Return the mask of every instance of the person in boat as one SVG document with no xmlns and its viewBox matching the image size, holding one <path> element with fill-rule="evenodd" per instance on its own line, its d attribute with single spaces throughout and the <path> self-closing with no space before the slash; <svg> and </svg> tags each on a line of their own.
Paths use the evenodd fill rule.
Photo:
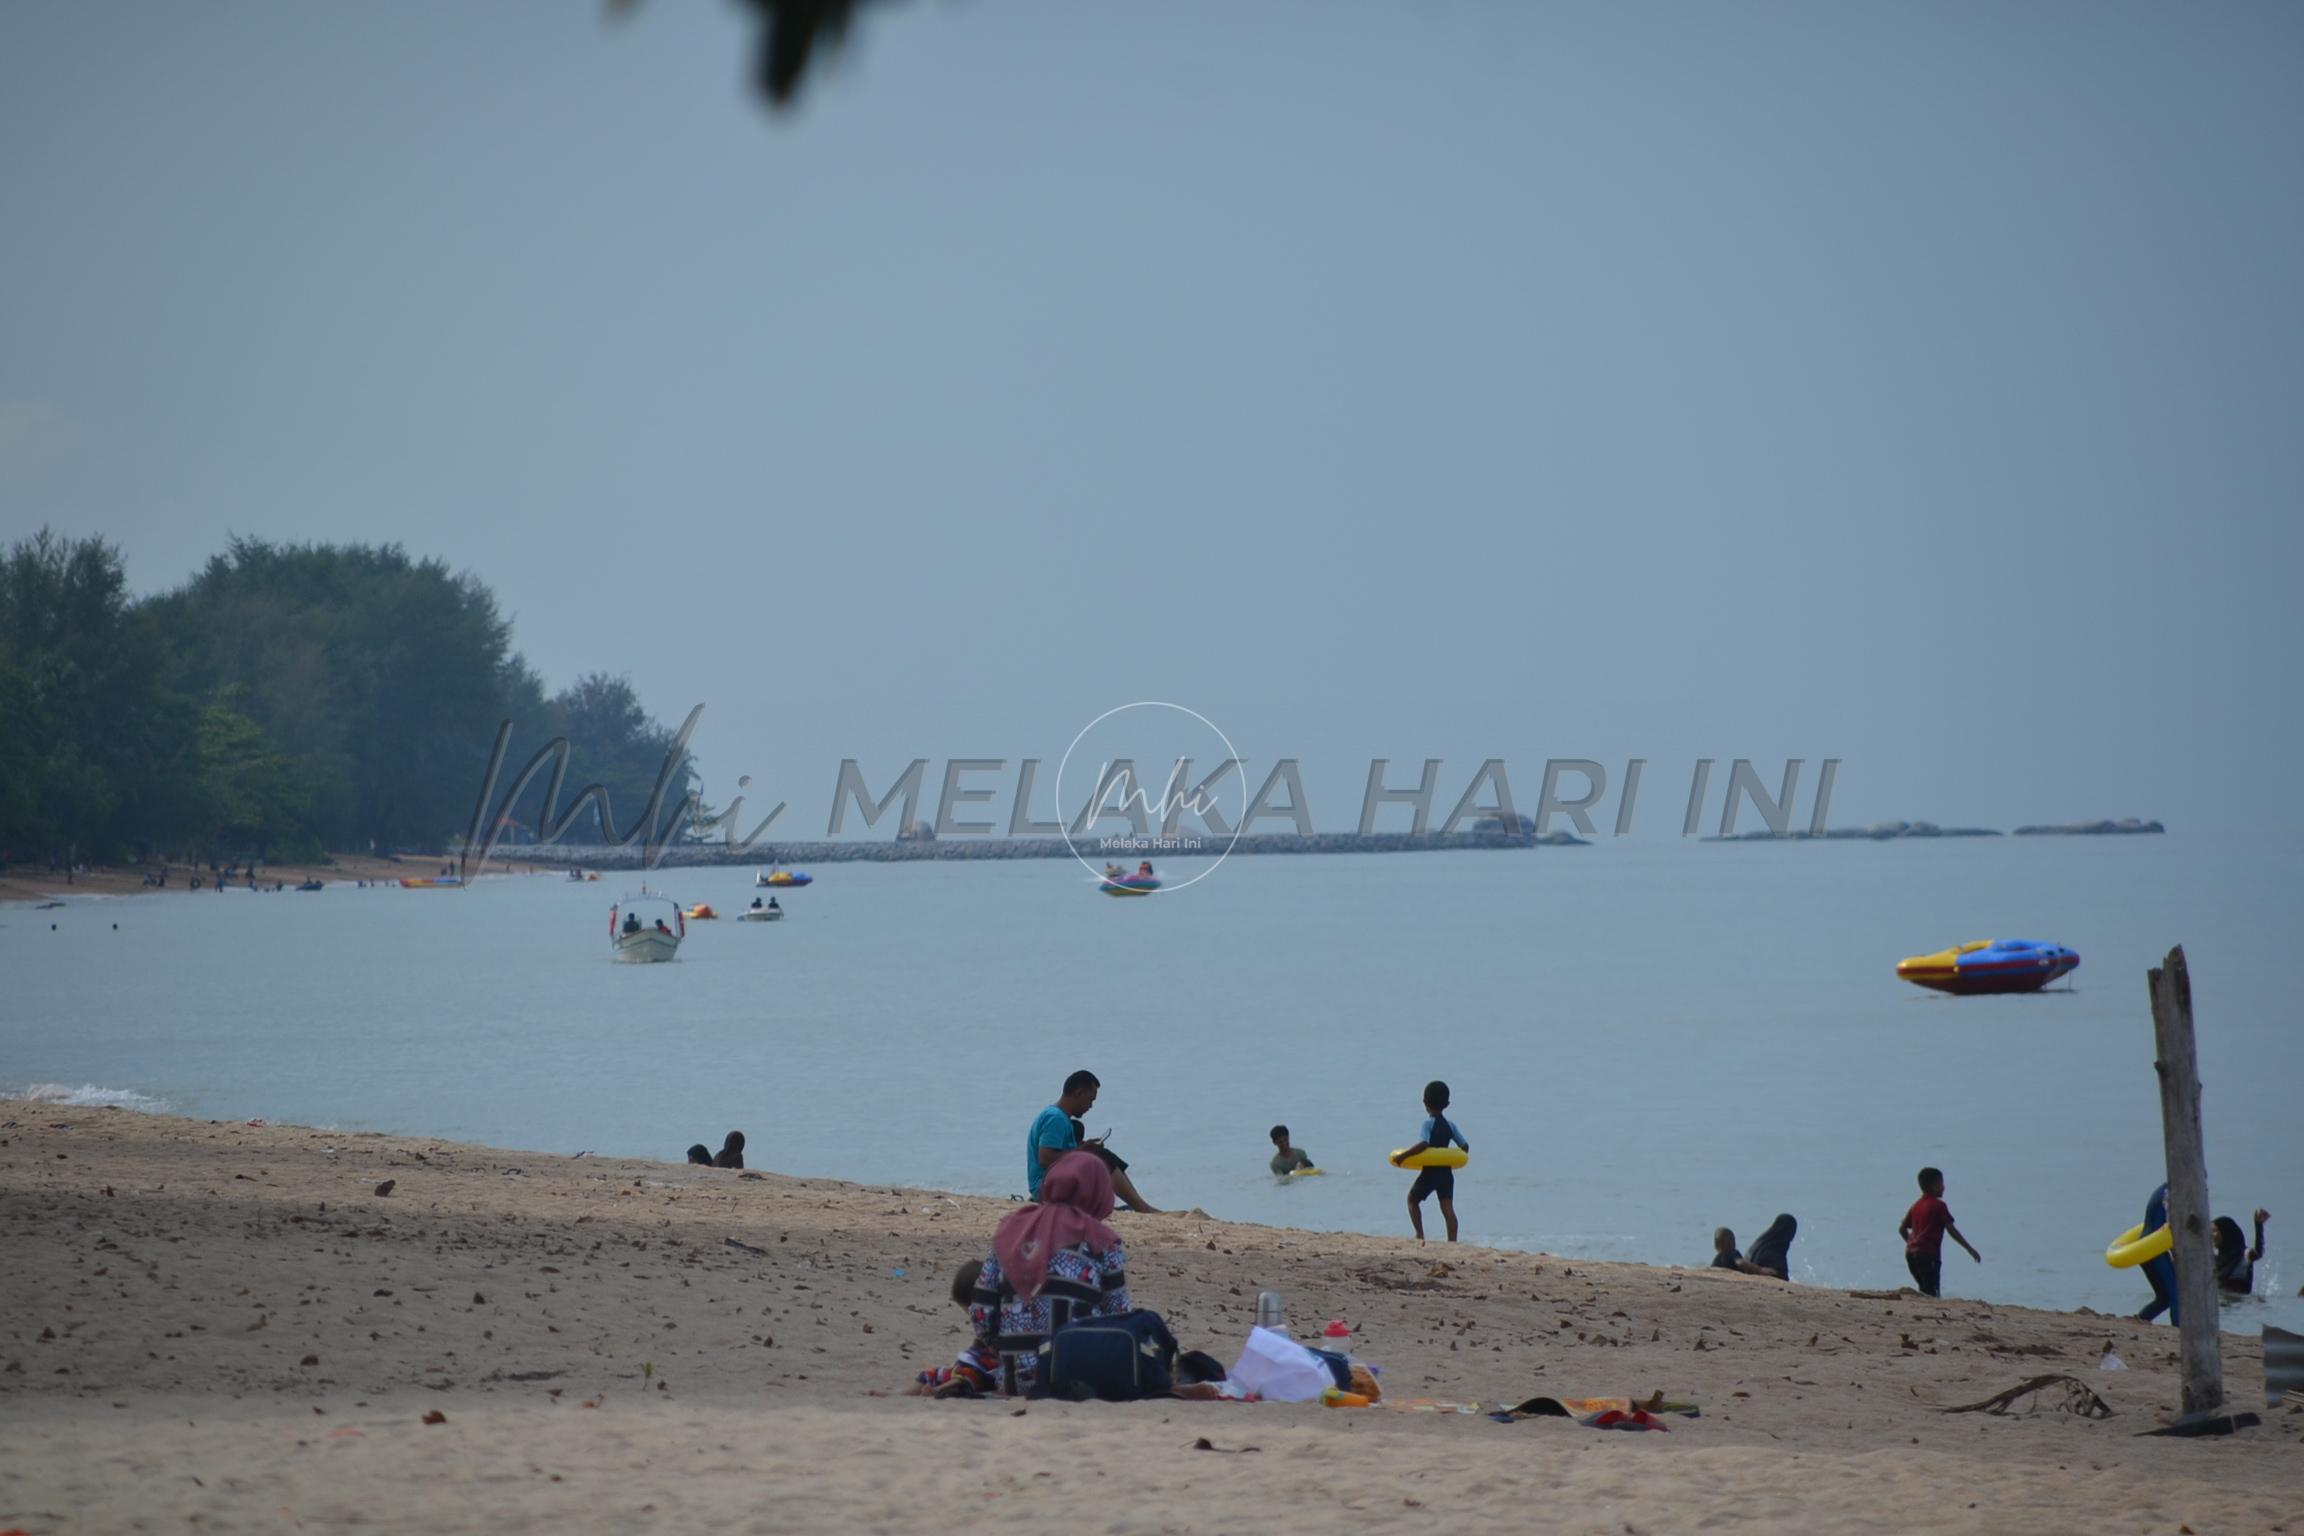
<svg viewBox="0 0 2304 1536">
<path fill-rule="evenodd" d="M 636 913 L 628 912 L 626 916 L 621 930 L 623 934 L 628 935 L 640 933 L 642 925 Z"/>
<path fill-rule="evenodd" d="M 755 896 L 750 905 L 750 909 L 755 911 L 764 910 L 764 905 L 763 901 L 760 897 Z"/>
<path fill-rule="evenodd" d="M 1114 862 L 1108 861 L 1104 867 L 1103 876 L 1108 881 L 1117 881 L 1123 877 L 1123 870 Z"/>
<path fill-rule="evenodd" d="M 2253 1294 L 2253 1266 L 2264 1255 L 2264 1227 L 2270 1213 L 2260 1208 L 2253 1212 L 2254 1245 L 2250 1248 L 2238 1223 L 2230 1217 L 2216 1217 L 2212 1224 L 2214 1239 L 2214 1265 L 2220 1292 L 2239 1296 Z"/>
<path fill-rule="evenodd" d="M 665 921 L 660 917 L 654 921 L 654 927 L 657 932 L 669 936 L 673 933 Z"/>
<path fill-rule="evenodd" d="M 740 1169 L 744 1167 L 743 1153 L 745 1145 L 745 1138 L 742 1132 L 733 1130 L 727 1134 L 721 1151 L 711 1159 L 714 1166 L 726 1169 Z"/>
<path fill-rule="evenodd" d="M 1136 872 L 1136 879 L 1150 879 L 1154 877 L 1154 868 L 1148 859 L 1140 863 Z"/>
<path fill-rule="evenodd" d="M 1789 1280 L 1789 1248 L 1797 1233 L 1797 1221 L 1791 1214 L 1780 1214 L 1751 1246 L 1747 1256 L 1752 1272 L 1770 1276 L 1782 1280 Z"/>
<path fill-rule="evenodd" d="M 714 1166 L 714 1156 L 705 1144 L 692 1144 L 687 1151 L 686 1160 L 689 1165 Z"/>
<path fill-rule="evenodd" d="M 781 911 L 782 910 L 776 897 L 772 896 L 768 899 L 767 906 L 769 910 Z"/>
</svg>

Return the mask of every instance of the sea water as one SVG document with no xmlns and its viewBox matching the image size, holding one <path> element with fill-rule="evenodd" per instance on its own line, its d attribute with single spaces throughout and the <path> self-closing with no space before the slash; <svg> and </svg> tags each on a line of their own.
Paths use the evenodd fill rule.
<svg viewBox="0 0 2304 1536">
<path fill-rule="evenodd" d="M 1948 1295 L 2130 1312 L 2148 1295 L 2140 1276 L 2104 1265 L 2105 1243 L 2137 1220 L 2164 1164 L 2145 972 L 2179 941 L 2191 959 L 2213 1204 L 2220 1214 L 2274 1210 L 2256 1301 L 2228 1312 L 2227 1327 L 2304 1321 L 2304 1040 L 2288 972 L 2301 931 L 2296 842 L 2212 845 L 2173 836 L 1731 845 L 1636 840 L 1538 851 L 1232 858 L 1189 887 L 1129 901 L 1101 896 L 1085 868 L 1059 861 L 823 865 L 775 925 L 734 921 L 753 894 L 749 870 L 665 870 L 650 878 L 681 901 L 715 904 L 669 965 L 613 963 L 608 909 L 640 876 L 489 878 L 464 891 L 333 886 L 318 894 L 201 891 L 0 910 L 0 1092 L 477 1141 L 539 1154 L 681 1155 L 742 1128 L 752 1165 L 790 1173 L 1003 1195 L 1023 1189 L 1025 1127 L 1077 1066 L 1103 1079 L 1089 1134 L 1105 1133 L 1156 1204 L 1297 1227 L 1405 1233 L 1408 1179 L 1384 1155 L 1416 1138 L 1425 1081 L 1445 1078 L 1473 1152 L 1456 1194 L 1466 1239 L 1578 1257 L 1703 1265 L 1717 1224 L 1749 1240 L 1780 1210 L 1799 1217 L 1795 1279 L 1858 1288 L 1906 1282 L 1898 1224 L 1923 1163 L 1946 1170 L 1949 1204 L 1985 1263 L 1945 1245 Z M 2032 996 L 1950 999 L 1896 980 L 1899 957 L 1996 935 L 2063 941 L 2085 958 L 2069 982 Z M 1272 1124 L 1285 1121 L 1324 1174 L 1280 1182 L 1266 1172 Z M 1212 861 L 1162 860 L 1172 888 Z"/>
</svg>

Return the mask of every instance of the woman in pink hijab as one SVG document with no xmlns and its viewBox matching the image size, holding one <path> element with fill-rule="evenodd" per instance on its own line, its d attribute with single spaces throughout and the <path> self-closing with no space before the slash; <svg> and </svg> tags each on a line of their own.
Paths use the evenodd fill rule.
<svg viewBox="0 0 2304 1536">
<path fill-rule="evenodd" d="M 1001 1391 L 1012 1395 L 1029 1390 L 1036 1378 L 1039 1348 L 1057 1329 L 1082 1318 L 1123 1314 L 1131 1310 L 1123 1241 L 1106 1223 L 1116 1204 L 1109 1169 L 1095 1156 L 1074 1151 L 1048 1168 L 1039 1202 L 1022 1207 L 1002 1220 L 995 1232 L 992 1255 L 984 1264 L 968 1307 L 975 1337 L 972 1357 L 999 1359 Z M 963 1385 L 945 1388 L 939 1395 L 956 1395 L 969 1390 Z"/>
</svg>

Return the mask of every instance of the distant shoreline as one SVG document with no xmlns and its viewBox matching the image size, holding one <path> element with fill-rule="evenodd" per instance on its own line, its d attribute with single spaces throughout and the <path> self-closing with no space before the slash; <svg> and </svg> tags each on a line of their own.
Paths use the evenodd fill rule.
<svg viewBox="0 0 2304 1536">
<path fill-rule="evenodd" d="M 2005 836 L 2108 836 L 2165 834 L 2165 827 L 2158 820 L 2124 819 L 2023 825 L 2006 834 L 1991 828 L 1942 827 L 1927 821 L 1894 821 L 1821 831 L 1791 830 L 1779 833 L 1765 828 L 1726 836 L 1705 836 L 1703 842 L 1833 841 L 1962 838 L 1989 838 Z"/>
<path fill-rule="evenodd" d="M 1589 846 L 1587 840 L 1562 831 L 1541 834 L 1495 830 L 1459 833 L 1283 834 L 1127 839 L 1108 845 L 1098 838 L 973 838 L 946 840 L 898 838 L 884 841 L 810 841 L 762 843 L 742 849 L 716 843 L 666 845 L 659 867 L 719 867 L 839 863 L 1053 859 L 1073 858 L 1129 864 L 1144 860 L 1211 858 L 1232 855 L 1301 855 L 1451 851 L 1492 851 Z M 610 870 L 647 868 L 648 860 L 640 849 L 615 845 L 503 845 L 497 848 L 497 860 Z"/>
</svg>

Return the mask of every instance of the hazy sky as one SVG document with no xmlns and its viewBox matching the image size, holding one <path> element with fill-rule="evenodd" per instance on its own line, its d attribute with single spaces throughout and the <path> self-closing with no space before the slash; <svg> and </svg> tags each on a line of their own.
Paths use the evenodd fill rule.
<svg viewBox="0 0 2304 1536">
<path fill-rule="evenodd" d="M 1101 710 L 1149 697 L 1205 712 L 1255 764 L 1301 757 L 1320 828 L 1350 828 L 1369 757 L 1444 757 L 1443 809 L 1485 757 L 1504 757 L 1527 810 L 1548 756 L 1651 759 L 1638 831 L 1675 837 L 1693 758 L 1843 758 L 1833 820 L 2017 821 L 2142 813 L 2200 832 L 2296 824 L 2304 446 L 2304 9 L 2293 5 L 1215 4 L 991 0 L 878 7 L 793 116 L 770 119 L 748 92 L 750 27 L 734 5 L 657 0 L 616 24 L 596 5 L 15 1 L 0 9 L 0 538 L 49 525 L 119 541 L 139 591 L 180 582 L 229 536 L 401 542 L 489 581 L 547 681 L 625 670 L 661 717 L 708 706 L 696 743 L 711 795 L 784 796 L 794 832 L 820 833 L 842 756 L 885 782 L 910 758 L 1055 756 Z"/>
</svg>

